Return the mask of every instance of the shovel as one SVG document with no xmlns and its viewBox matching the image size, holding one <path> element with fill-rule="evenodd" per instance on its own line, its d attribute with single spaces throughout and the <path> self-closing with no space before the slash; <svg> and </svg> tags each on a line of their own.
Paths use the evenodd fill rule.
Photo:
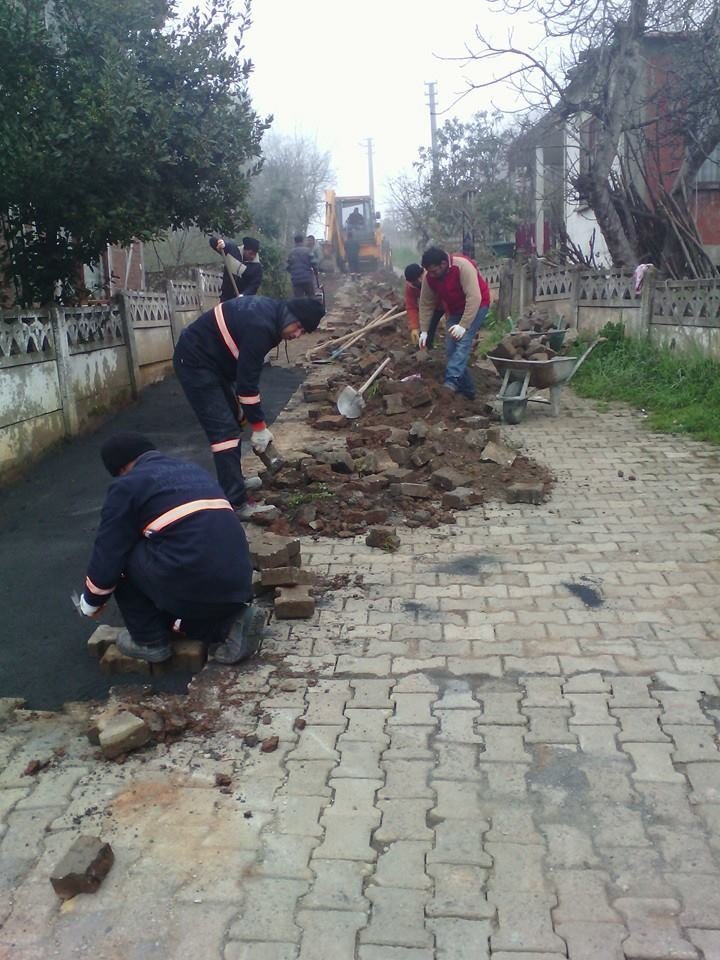
<svg viewBox="0 0 720 960">
<path fill-rule="evenodd" d="M 387 357 L 376 369 L 364 384 L 357 390 L 350 386 L 346 386 L 340 393 L 337 398 L 336 404 L 339 412 L 348 419 L 356 419 L 361 415 L 365 406 L 365 402 L 363 394 L 375 380 L 390 361 L 392 357 Z"/>
</svg>

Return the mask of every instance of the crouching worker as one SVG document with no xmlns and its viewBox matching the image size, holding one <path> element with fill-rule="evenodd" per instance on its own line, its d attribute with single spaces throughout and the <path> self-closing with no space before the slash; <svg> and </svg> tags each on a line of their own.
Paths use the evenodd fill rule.
<svg viewBox="0 0 720 960">
<path fill-rule="evenodd" d="M 405 289 L 405 305 L 408 329 L 412 347 L 418 347 L 420 338 L 419 303 L 423 276 L 425 271 L 421 265 L 413 263 L 406 266 L 404 273 L 406 282 Z M 432 314 L 425 341 L 425 347 L 428 351 L 433 349 L 435 336 L 438 325 L 444 314 L 443 309 L 435 309 Z"/>
<path fill-rule="evenodd" d="M 113 480 L 107 492 L 80 603 L 80 613 L 95 618 L 114 595 L 126 627 L 120 634 L 116 645 L 126 655 L 156 664 L 173 656 L 169 637 L 172 629 L 214 648 L 214 659 L 229 665 L 255 654 L 261 644 L 265 615 L 252 605 L 252 565 L 243 528 L 216 482 L 201 467 L 163 455 L 143 434 L 118 433 L 105 442 L 101 450 L 102 459 Z"/>
<path fill-rule="evenodd" d="M 265 356 L 283 340 L 291 340 L 316 329 L 325 312 L 324 308 L 316 299 L 302 298 L 286 301 L 257 296 L 232 299 L 203 314 L 182 332 L 174 352 L 174 368 L 187 398 L 207 436 L 213 453 L 218 480 L 227 498 L 242 520 L 249 520 L 256 514 L 272 508 L 250 502 L 247 495 L 248 488 L 257 489 L 261 484 L 257 477 L 246 483 L 241 470 L 241 420 L 245 419 L 252 430 L 251 443 L 256 453 L 263 453 L 273 439 L 262 410 L 259 384 Z"/>
</svg>

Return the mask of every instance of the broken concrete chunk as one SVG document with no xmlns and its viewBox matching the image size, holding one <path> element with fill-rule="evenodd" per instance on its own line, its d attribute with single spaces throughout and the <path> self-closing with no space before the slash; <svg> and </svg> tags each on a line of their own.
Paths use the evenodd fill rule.
<svg viewBox="0 0 720 960">
<path fill-rule="evenodd" d="M 415 421 L 408 430 L 411 443 L 418 443 L 427 438 L 430 431 L 429 426 L 423 421 Z"/>
<path fill-rule="evenodd" d="M 356 488 L 361 492 L 372 495 L 380 492 L 389 486 L 390 480 L 387 475 L 379 474 L 373 474 L 364 477 L 361 481 L 356 484 Z"/>
<path fill-rule="evenodd" d="M 458 487 L 453 490 L 444 493 L 441 501 L 443 508 L 455 510 L 465 510 L 482 502 L 482 496 L 471 488 L 467 487 Z"/>
<path fill-rule="evenodd" d="M 276 619 L 305 619 L 313 616 L 315 608 L 315 601 L 310 595 L 307 584 L 287 587 L 278 587 L 274 607 L 274 612 Z"/>
<path fill-rule="evenodd" d="M 511 467 L 517 456 L 516 452 L 509 447 L 503 444 L 493 441 L 489 441 L 479 456 L 482 461 L 491 461 L 505 467 Z"/>
<path fill-rule="evenodd" d="M 294 566 L 280 567 L 261 571 L 261 586 L 266 587 L 289 586 L 300 584 L 311 584 L 314 578 L 309 572 Z"/>
<path fill-rule="evenodd" d="M 308 481 L 313 482 L 327 482 L 333 479 L 333 472 L 329 464 L 322 463 L 311 462 L 303 465 L 303 471 Z"/>
<path fill-rule="evenodd" d="M 528 503 L 538 505 L 542 503 L 544 499 L 544 487 L 542 483 L 522 482 L 518 482 L 509 485 L 506 490 L 507 503 Z"/>
<path fill-rule="evenodd" d="M 173 652 L 172 665 L 175 669 L 193 673 L 197 673 L 203 668 L 206 658 L 206 647 L 202 642 L 188 639 L 182 639 L 173 642 Z"/>
<path fill-rule="evenodd" d="M 109 674 L 150 674 L 150 664 L 146 661 L 127 656 L 120 651 L 115 644 L 111 644 L 106 650 L 100 661 L 100 667 L 103 672 Z"/>
<path fill-rule="evenodd" d="M 251 557 L 255 569 L 261 570 L 278 567 L 294 565 L 299 566 L 299 562 L 295 562 L 292 558 L 300 556 L 300 540 L 285 537 L 269 532 L 259 530 L 247 529 L 247 534 Z"/>
<path fill-rule="evenodd" d="M 390 416 L 400 414 L 406 411 L 405 403 L 401 394 L 397 393 L 398 394 L 388 394 L 384 395 L 383 399 L 386 415 Z"/>
<path fill-rule="evenodd" d="M 425 483 L 416 483 L 403 482 L 391 484 L 390 489 L 391 494 L 395 496 L 401 496 L 419 499 L 431 499 L 435 494 L 429 484 Z"/>
<path fill-rule="evenodd" d="M 394 529 L 386 527 L 374 527 L 366 535 L 365 542 L 368 546 L 382 549 L 391 552 L 396 552 L 400 546 L 400 540 Z"/>
<path fill-rule="evenodd" d="M 387 453 L 394 462 L 400 466 L 405 466 L 409 465 L 412 452 L 410 447 L 393 444 L 389 444 L 386 448 Z"/>
<path fill-rule="evenodd" d="M 413 474 L 413 470 L 406 467 L 393 467 L 383 471 L 383 475 L 393 484 L 402 482 Z"/>
<path fill-rule="evenodd" d="M 429 444 L 423 444 L 412 449 L 410 461 L 415 468 L 420 468 L 426 465 L 432 459 L 433 453 L 433 447 Z"/>
<path fill-rule="evenodd" d="M 75 840 L 68 851 L 52 872 L 50 880 L 57 895 L 65 901 L 81 893 L 95 893 L 113 864 L 114 856 L 111 845 L 96 837 L 82 835 Z"/>
<path fill-rule="evenodd" d="M 98 626 L 88 640 L 88 652 L 95 658 L 100 659 L 110 645 L 115 643 L 120 632 L 120 628 L 103 624 Z"/>
<path fill-rule="evenodd" d="M 325 430 L 342 429 L 346 426 L 347 422 L 346 418 L 340 415 L 335 415 L 323 414 L 312 421 L 312 426 L 319 430 Z"/>
<path fill-rule="evenodd" d="M 429 390 L 424 384 L 418 383 L 407 384 L 403 395 L 406 403 L 409 407 L 414 408 L 432 403 L 432 395 Z"/>
<path fill-rule="evenodd" d="M 147 743 L 150 738 L 150 731 L 146 723 L 141 719 L 128 711 L 121 711 L 99 724 L 99 744 L 104 757 L 110 759 L 139 748 Z"/>
<path fill-rule="evenodd" d="M 468 446 L 475 448 L 481 449 L 485 447 L 488 441 L 488 431 L 485 429 L 474 429 L 468 431 L 465 436 L 465 440 Z"/>
<path fill-rule="evenodd" d="M 466 487 L 470 482 L 470 477 L 448 467 L 443 467 L 434 471 L 431 480 L 432 485 L 441 490 L 450 491 L 458 487 Z"/>
</svg>

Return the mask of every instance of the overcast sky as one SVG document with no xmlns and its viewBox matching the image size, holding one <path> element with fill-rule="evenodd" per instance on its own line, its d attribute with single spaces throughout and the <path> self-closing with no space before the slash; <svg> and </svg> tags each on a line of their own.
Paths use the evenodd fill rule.
<svg viewBox="0 0 720 960">
<path fill-rule="evenodd" d="M 424 82 L 438 81 L 438 111 L 447 110 L 465 88 L 465 77 L 480 78 L 488 72 L 479 65 L 443 61 L 437 57 L 464 55 L 464 43 L 473 43 L 475 26 L 480 21 L 501 41 L 506 37 L 507 23 L 488 14 L 486 4 L 477 0 L 453 0 L 452 4 L 431 0 L 308 0 L 304 3 L 287 0 L 253 0 L 253 24 L 246 36 L 246 54 L 256 65 L 249 84 L 255 106 L 262 113 L 274 113 L 273 129 L 279 133 L 307 135 L 331 154 L 339 194 L 367 193 L 368 189 L 367 153 L 363 141 L 373 137 L 376 201 L 381 210 L 386 201 L 385 181 L 410 167 L 420 146 L 430 143 L 430 125 Z M 491 94 L 485 90 L 471 93 L 447 113 L 438 115 L 438 125 L 454 113 L 464 119 L 475 112 L 491 108 Z M 528 32 L 517 22 L 513 27 L 521 34 Z"/>
</svg>

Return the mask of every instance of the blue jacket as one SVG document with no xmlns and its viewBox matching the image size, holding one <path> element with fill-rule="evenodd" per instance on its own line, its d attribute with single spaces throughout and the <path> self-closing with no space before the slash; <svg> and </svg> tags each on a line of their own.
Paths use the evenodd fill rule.
<svg viewBox="0 0 720 960">
<path fill-rule="evenodd" d="M 263 275 L 263 269 L 259 260 L 243 263 L 240 248 L 233 241 L 225 240 L 225 250 L 230 259 L 230 265 L 237 264 L 237 268 L 240 272 L 233 271 L 234 285 L 229 270 L 228 260 L 226 259 L 222 277 L 221 294 L 221 302 L 234 298 L 239 295 L 248 296 L 256 294 L 261 284 Z M 237 286 L 237 293 L 234 291 Z"/>
<path fill-rule="evenodd" d="M 289 254 L 286 268 L 290 275 L 290 280 L 293 285 L 300 285 L 313 282 L 315 278 L 315 274 L 313 258 L 311 251 L 305 245 L 296 245 Z"/>
<path fill-rule="evenodd" d="M 114 479 L 107 492 L 85 583 L 84 598 L 88 604 L 99 607 L 108 601 L 122 575 L 129 576 L 158 608 L 179 617 L 192 617 L 212 603 L 224 604 L 248 602 L 252 596 L 252 565 L 243 528 L 215 480 L 198 466 L 151 451 L 142 455 L 129 473 Z"/>
<path fill-rule="evenodd" d="M 260 296 L 234 298 L 203 314 L 182 332 L 175 350 L 175 357 L 188 365 L 216 371 L 219 378 L 235 385 L 235 390 L 247 421 L 257 429 L 265 424 L 259 389 L 259 384 L 265 356 L 281 342 L 283 325 L 289 320 L 286 302 Z"/>
</svg>

